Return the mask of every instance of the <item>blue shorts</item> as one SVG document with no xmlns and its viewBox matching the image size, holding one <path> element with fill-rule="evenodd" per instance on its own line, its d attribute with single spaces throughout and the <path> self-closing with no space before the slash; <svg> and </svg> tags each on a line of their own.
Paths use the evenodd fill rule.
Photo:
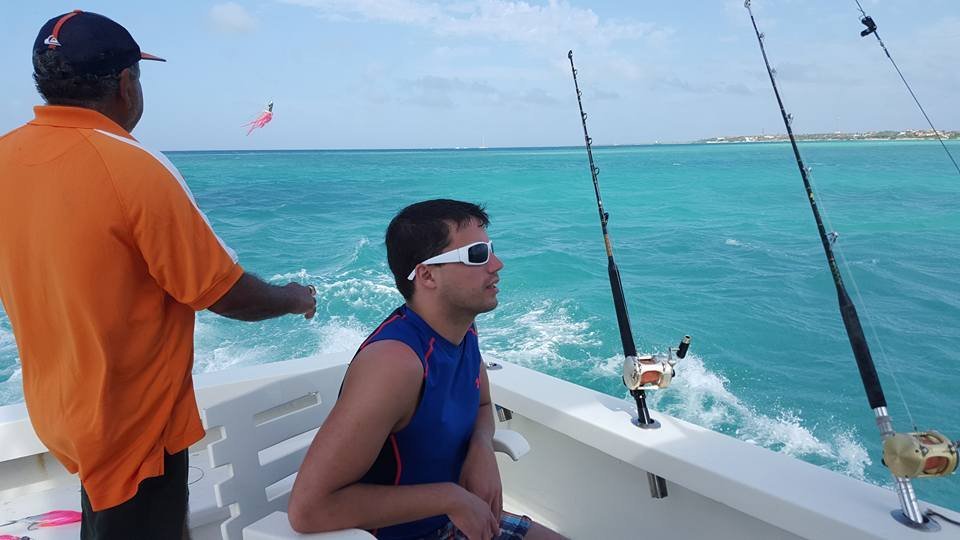
<svg viewBox="0 0 960 540">
<path fill-rule="evenodd" d="M 500 523 L 500 532 L 495 540 L 522 540 L 529 531 L 532 525 L 532 520 L 526 516 L 517 516 L 503 511 Z M 466 540 L 466 538 L 455 526 L 451 521 L 446 526 L 440 529 L 433 534 L 427 536 L 424 540 Z"/>
</svg>

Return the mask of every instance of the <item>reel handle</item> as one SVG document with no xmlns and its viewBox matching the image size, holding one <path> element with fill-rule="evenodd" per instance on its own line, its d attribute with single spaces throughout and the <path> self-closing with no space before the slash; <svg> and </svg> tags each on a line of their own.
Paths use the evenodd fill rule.
<svg viewBox="0 0 960 540">
<path fill-rule="evenodd" d="M 676 364 L 678 360 L 685 358 L 689 348 L 691 340 L 690 335 L 685 335 L 681 340 L 677 348 L 668 348 L 667 360 L 671 366 Z"/>
<path fill-rule="evenodd" d="M 682 359 L 685 357 L 690 345 L 691 338 L 689 335 L 685 335 L 682 339 L 677 349 L 676 355 L 678 359 Z"/>
</svg>

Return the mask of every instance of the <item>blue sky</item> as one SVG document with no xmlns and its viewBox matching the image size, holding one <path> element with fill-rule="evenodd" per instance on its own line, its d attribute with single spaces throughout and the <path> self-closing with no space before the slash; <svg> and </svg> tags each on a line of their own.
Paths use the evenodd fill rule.
<svg viewBox="0 0 960 540">
<path fill-rule="evenodd" d="M 0 26 L 0 133 L 16 127 L 32 117 L 31 107 L 40 102 L 31 81 L 30 47 L 38 29 L 48 18 L 76 8 L 103 13 L 127 27 L 144 50 L 168 58 L 167 64 L 146 63 L 142 76 L 147 110 L 134 134 L 146 144 L 161 149 L 391 148 L 574 145 L 583 143 L 566 52 L 574 49 L 592 136 L 598 144 L 680 142 L 720 135 L 784 132 L 746 10 L 740 0 L 609 1 L 469 0 L 438 2 L 415 0 L 269 0 L 131 2 L 91 0 L 83 3 L 37 0 L 8 2 Z M 798 132 L 923 128 L 926 124 L 874 38 L 862 39 L 854 0 L 753 0 L 756 13 Z M 933 119 L 940 129 L 960 129 L 956 90 L 960 84 L 960 1 L 860 0 Z M 248 137 L 241 125 L 254 117 L 269 99 L 276 102 L 274 123 Z"/>
</svg>

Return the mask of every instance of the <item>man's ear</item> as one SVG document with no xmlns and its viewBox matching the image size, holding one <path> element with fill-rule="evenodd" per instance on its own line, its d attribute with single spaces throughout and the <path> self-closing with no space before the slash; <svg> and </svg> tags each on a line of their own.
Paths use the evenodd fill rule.
<svg viewBox="0 0 960 540">
<path fill-rule="evenodd" d="M 134 99 L 135 87 L 138 77 L 134 74 L 130 68 L 125 68 L 119 75 L 119 98 L 128 106 Z"/>
<path fill-rule="evenodd" d="M 417 274 L 416 279 L 418 285 L 426 289 L 434 289 L 438 286 L 434 274 L 434 270 L 438 267 L 431 265 L 419 265 L 416 269 Z"/>
</svg>

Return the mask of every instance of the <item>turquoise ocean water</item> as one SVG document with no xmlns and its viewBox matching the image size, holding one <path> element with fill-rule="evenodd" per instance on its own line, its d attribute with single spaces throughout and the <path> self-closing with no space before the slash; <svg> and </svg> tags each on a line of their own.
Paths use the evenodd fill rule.
<svg viewBox="0 0 960 540">
<path fill-rule="evenodd" d="M 209 372 L 333 351 L 351 351 L 400 300 L 386 265 L 382 236 L 387 222 L 400 207 L 425 198 L 452 197 L 485 203 L 492 218 L 490 233 L 504 262 L 499 309 L 478 319 L 484 356 L 522 364 L 615 396 L 628 397 L 619 379 L 621 355 L 592 185 L 583 148 L 401 151 L 196 152 L 171 154 L 218 233 L 239 253 L 244 268 L 278 284 L 293 280 L 317 285 L 320 309 L 313 322 L 291 317 L 255 324 L 228 321 L 206 312 L 198 314 L 196 372 Z M 674 386 L 652 398 L 654 409 L 876 484 L 889 485 L 889 476 L 879 462 L 879 441 L 837 309 L 836 297 L 789 144 L 615 146 L 596 150 L 602 190 L 639 350 L 662 351 L 688 332 L 693 336 L 692 354 L 682 362 Z M 957 390 L 960 383 L 960 181 L 937 143 L 921 142 L 804 143 L 801 147 L 847 265 L 841 268 L 864 322 L 897 429 L 911 429 L 900 389 L 919 428 L 935 428 L 960 439 Z M 18 358 L 9 320 L 0 311 L 0 405 L 22 401 Z M 921 498 L 960 510 L 960 478 L 915 481 Z"/>
</svg>

